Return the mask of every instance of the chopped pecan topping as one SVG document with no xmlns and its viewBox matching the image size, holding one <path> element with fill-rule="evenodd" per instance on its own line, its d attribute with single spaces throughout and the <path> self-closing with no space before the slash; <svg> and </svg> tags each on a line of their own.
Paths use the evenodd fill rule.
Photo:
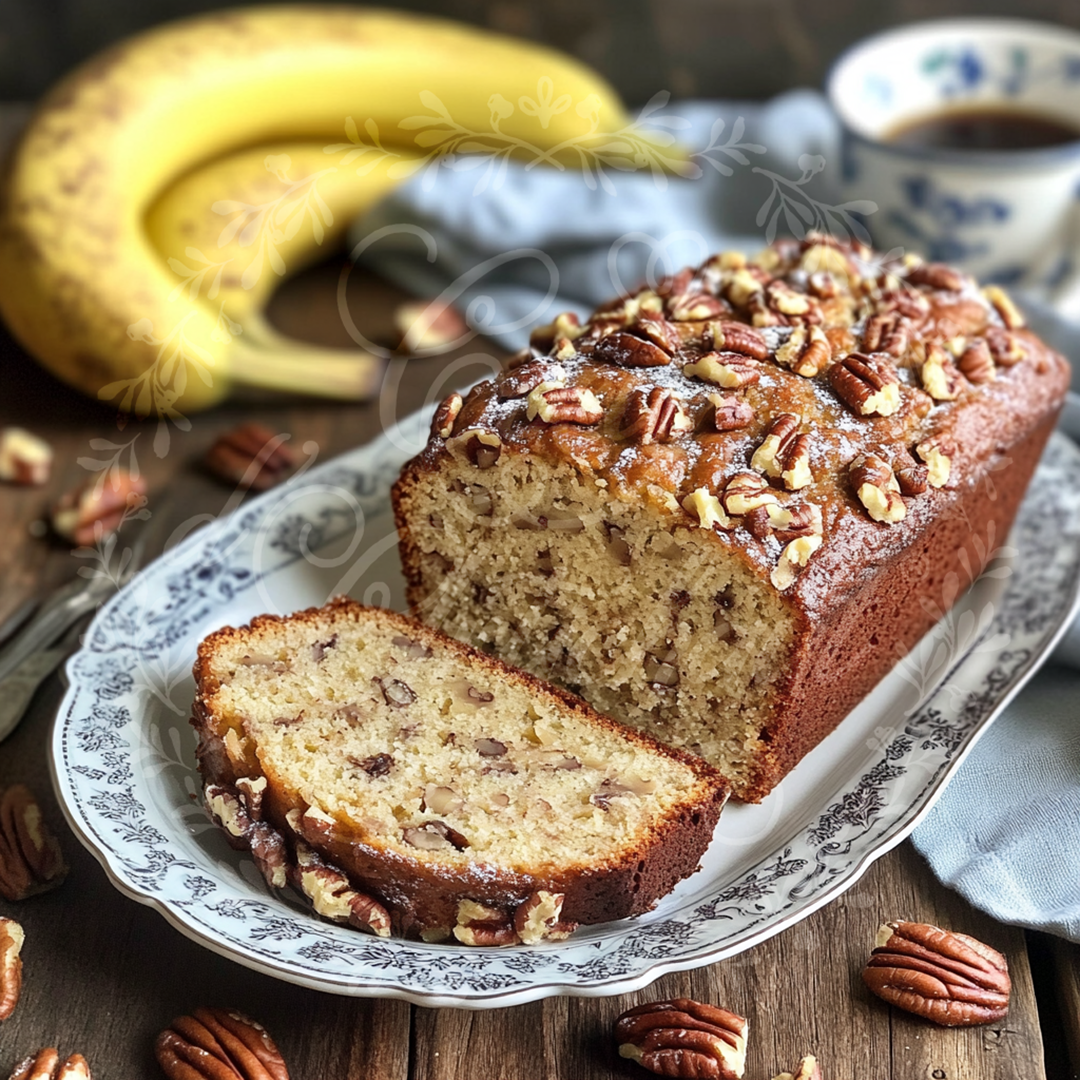
<svg viewBox="0 0 1080 1080">
<path fill-rule="evenodd" d="M 696 292 L 672 297 L 668 300 L 667 308 L 670 318 L 676 322 L 691 321 L 700 321 L 714 318 L 726 312 L 726 305 L 718 298 L 708 293 Z"/>
<path fill-rule="evenodd" d="M 771 582 L 778 590 L 783 591 L 796 581 L 799 569 L 806 566 L 811 556 L 822 546 L 823 540 L 821 535 L 813 533 L 792 540 L 785 546 L 776 565 L 770 575 Z"/>
<path fill-rule="evenodd" d="M 989 382 L 994 380 L 996 376 L 994 361 L 988 344 L 985 339 L 977 338 L 966 345 L 961 353 L 957 362 L 960 371 L 972 384 L 980 384 Z"/>
<path fill-rule="evenodd" d="M 766 271 L 750 267 L 735 268 L 726 279 L 723 286 L 725 294 L 731 303 L 739 307 L 747 307 L 752 299 L 759 293 L 763 293 L 766 283 L 772 277 Z"/>
<path fill-rule="evenodd" d="M 924 493 L 928 487 L 928 470 L 926 466 L 913 464 L 896 470 L 896 476 L 900 492 L 904 496 L 914 496 Z"/>
<path fill-rule="evenodd" d="M 746 514 L 755 509 L 766 504 L 778 502 L 778 498 L 761 476 L 751 472 L 741 472 L 732 477 L 726 485 L 721 501 L 728 514 L 737 516 Z"/>
<path fill-rule="evenodd" d="M 869 989 L 890 1004 L 947 1027 L 968 1026 L 1001 1021 L 1008 1012 L 1011 983 L 1005 958 L 995 950 L 967 935 L 949 932 L 931 925 L 898 921 L 883 925 L 879 930 L 863 979 Z"/>
<path fill-rule="evenodd" d="M 501 400 L 511 399 L 526 396 L 541 383 L 545 382 L 551 385 L 560 385 L 565 381 L 566 373 L 562 366 L 545 359 L 530 359 L 502 376 L 496 384 L 498 396 Z"/>
<path fill-rule="evenodd" d="M 1025 326 L 1025 317 L 1005 290 L 996 285 L 987 285 L 982 291 L 983 295 L 997 313 L 1005 327 L 1011 331 Z"/>
<path fill-rule="evenodd" d="M 897 281 L 895 288 L 888 289 L 881 294 L 878 302 L 881 312 L 894 311 L 919 325 L 924 321 L 930 311 L 930 302 L 922 292 L 904 286 Z"/>
<path fill-rule="evenodd" d="M 854 266 L 844 252 L 834 244 L 825 242 L 816 242 L 809 245 L 804 251 L 800 259 L 800 268 L 811 275 L 811 285 L 816 277 L 819 281 L 823 276 L 832 279 L 832 274 L 846 278 L 854 276 Z"/>
<path fill-rule="evenodd" d="M 899 483 L 890 465 L 877 455 L 861 455 L 850 464 L 851 482 L 860 501 L 874 521 L 891 524 L 900 522 L 906 517 L 907 508 L 901 497 Z"/>
<path fill-rule="evenodd" d="M 907 276 L 907 281 L 912 284 L 928 286 L 933 289 L 956 292 L 962 291 L 965 285 L 965 277 L 956 269 L 946 264 L 940 263 L 921 263 L 910 270 Z"/>
<path fill-rule="evenodd" d="M 561 893 L 556 893 L 540 890 L 532 894 L 516 908 L 513 923 L 518 939 L 524 944 L 531 944 L 544 940 L 565 940 L 577 928 L 577 924 L 559 920 L 565 896 Z"/>
<path fill-rule="evenodd" d="M 851 353 L 829 368 L 828 377 L 831 386 L 844 403 L 857 415 L 886 417 L 896 412 L 901 402 L 898 376 L 892 364 L 881 356 Z"/>
<path fill-rule="evenodd" d="M 617 1019 L 614 1033 L 620 1056 L 633 1060 L 650 1071 L 667 1077 L 708 1078 L 715 1080 L 737 1080 L 743 1075 L 746 1051 L 747 1020 L 733 1013 L 685 998 L 642 1004 L 621 1014 Z"/>
<path fill-rule="evenodd" d="M 671 363 L 671 355 L 667 350 L 651 340 L 647 340 L 625 331 L 619 331 L 605 336 L 597 343 L 593 355 L 598 361 L 624 367 L 637 368 L 663 366 Z"/>
<path fill-rule="evenodd" d="M 810 292 L 820 299 L 832 299 L 839 294 L 840 288 L 832 272 L 824 270 L 817 270 L 810 273 L 807 284 Z"/>
<path fill-rule="evenodd" d="M 939 344 L 933 343 L 927 346 L 925 358 L 921 366 L 920 375 L 923 388 L 936 401 L 956 400 L 962 387 L 961 376 L 945 349 Z"/>
<path fill-rule="evenodd" d="M 737 389 L 759 382 L 761 371 L 761 364 L 741 353 L 729 352 L 709 352 L 699 357 L 697 361 L 684 365 L 683 372 L 687 377 L 695 377 L 727 389 Z"/>
<path fill-rule="evenodd" d="M 102 538 L 116 531 L 128 517 L 149 517 L 149 511 L 144 509 L 147 503 L 146 484 L 142 477 L 122 469 L 108 471 L 103 485 L 91 480 L 78 488 L 65 493 L 52 510 L 50 517 L 52 528 L 61 538 L 80 546 L 92 545 Z"/>
<path fill-rule="evenodd" d="M 711 344 L 713 350 L 740 353 L 757 360 L 765 360 L 769 353 L 767 343 L 759 331 L 744 323 L 729 321 L 713 321 L 708 328 L 707 339 Z"/>
<path fill-rule="evenodd" d="M 694 425 L 683 409 L 681 403 L 670 391 L 659 387 L 648 389 L 639 387 L 630 392 L 623 415 L 621 435 L 646 445 L 656 442 L 667 442 L 675 435 L 691 431 Z"/>
<path fill-rule="evenodd" d="M 530 335 L 530 345 L 545 352 L 553 348 L 557 340 L 561 338 L 572 342 L 585 333 L 585 329 L 581 326 L 579 317 L 574 312 L 565 312 L 558 315 L 552 323 L 535 328 Z"/>
<path fill-rule="evenodd" d="M 809 378 L 818 375 L 832 360 L 832 348 L 826 335 L 819 326 L 811 326 L 795 325 L 785 343 L 776 351 L 776 360 L 799 375 Z"/>
<path fill-rule="evenodd" d="M 786 507 L 770 503 L 755 509 L 746 516 L 746 525 L 754 535 L 761 539 L 773 533 L 781 543 L 788 544 L 791 540 L 805 536 L 822 534 L 823 525 L 821 509 L 817 504 L 804 504 Z"/>
<path fill-rule="evenodd" d="M 49 479 L 54 451 L 49 443 L 25 429 L 17 427 L 7 427 L 0 430 L 0 480 L 20 485 L 37 486 L 45 484 Z"/>
<path fill-rule="evenodd" d="M 1028 352 L 1027 346 L 1019 335 L 998 327 L 988 327 L 985 332 L 985 339 L 996 365 L 1003 367 L 1011 367 L 1027 358 Z"/>
<path fill-rule="evenodd" d="M 821 1072 L 816 1059 L 813 1055 L 807 1055 L 801 1059 L 794 1073 L 786 1072 L 777 1075 L 773 1080 L 822 1080 Z"/>
<path fill-rule="evenodd" d="M 746 427 L 753 421 L 755 414 L 752 406 L 742 398 L 734 396 L 727 396 L 716 393 L 709 393 L 709 401 L 715 406 L 714 423 L 716 430 L 721 432 L 736 430 Z"/>
<path fill-rule="evenodd" d="M 171 1080 L 276 1080 L 290 1080 L 283 1057 L 264 1027 L 239 1012 L 223 1009 L 197 1008 L 192 1015 L 177 1018 L 155 1041 L 155 1055 L 165 1075 Z"/>
<path fill-rule="evenodd" d="M 753 455 L 750 466 L 774 479 L 782 479 L 787 490 L 799 490 L 814 481 L 809 466 L 809 436 L 797 434 L 801 418 L 789 413 L 783 413 L 776 417 L 766 430 L 765 438 Z"/>
<path fill-rule="evenodd" d="M 529 420 L 538 419 L 544 423 L 553 424 L 561 422 L 569 422 L 587 426 L 598 423 L 603 416 L 603 407 L 591 390 L 579 387 L 550 387 L 542 382 L 529 394 L 527 414 Z"/>
<path fill-rule="evenodd" d="M 502 444 L 501 438 L 496 432 L 473 426 L 447 440 L 447 448 L 454 454 L 463 454 L 468 461 L 480 469 L 490 468 L 496 464 L 501 456 Z"/>
<path fill-rule="evenodd" d="M 926 464 L 928 472 L 928 482 L 931 487 L 942 488 L 948 483 L 951 471 L 951 459 L 955 452 L 952 444 L 939 436 L 922 442 L 915 447 L 916 456 Z"/>
<path fill-rule="evenodd" d="M 687 513 L 697 519 L 699 527 L 711 530 L 715 526 L 725 529 L 733 528 L 733 524 L 725 512 L 721 502 L 704 487 L 700 487 L 682 500 L 682 506 Z"/>
<path fill-rule="evenodd" d="M 645 312 L 639 316 L 633 327 L 633 331 L 652 342 L 668 353 L 673 353 L 680 347 L 681 339 L 677 328 L 660 314 Z"/>
<path fill-rule="evenodd" d="M 862 349 L 867 352 L 884 352 L 896 357 L 904 356 L 910 341 L 910 324 L 897 310 L 870 316 L 866 321 L 862 337 Z"/>
</svg>

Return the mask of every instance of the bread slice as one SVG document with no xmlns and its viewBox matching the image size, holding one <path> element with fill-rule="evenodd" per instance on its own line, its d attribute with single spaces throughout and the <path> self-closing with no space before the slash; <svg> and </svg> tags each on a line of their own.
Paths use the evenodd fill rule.
<svg viewBox="0 0 1080 1080">
<path fill-rule="evenodd" d="M 576 924 L 605 922 L 646 911 L 699 865 L 729 790 L 720 775 L 706 763 L 598 714 L 579 699 L 406 617 L 342 598 L 289 617 L 261 616 L 242 629 L 224 628 L 203 640 L 198 652 L 194 714 L 207 806 L 235 846 L 250 848 L 271 885 L 295 884 L 312 900 L 317 913 L 381 933 L 478 944 L 507 944 L 563 936 Z"/>
</svg>

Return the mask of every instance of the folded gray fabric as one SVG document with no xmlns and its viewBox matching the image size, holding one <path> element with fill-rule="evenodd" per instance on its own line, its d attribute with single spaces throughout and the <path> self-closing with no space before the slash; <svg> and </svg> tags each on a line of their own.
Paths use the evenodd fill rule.
<svg viewBox="0 0 1080 1080">
<path fill-rule="evenodd" d="M 582 313 L 624 289 L 662 276 L 722 248 L 759 249 L 771 227 L 791 232 L 787 211 L 826 228 L 836 216 L 829 175 L 838 159 L 836 124 L 820 95 L 801 90 L 763 106 L 726 103 L 678 103 L 663 114 L 686 122 L 675 134 L 699 151 L 700 180 L 659 186 L 649 174 L 614 175 L 614 191 L 586 183 L 581 173 L 554 173 L 509 165 L 501 181 L 477 191 L 476 170 L 445 168 L 410 182 L 355 227 L 352 235 L 360 259 L 414 293 L 455 303 L 476 330 L 512 350 L 526 343 L 529 328 L 568 308 Z M 914 834 L 914 841 L 941 880 L 999 919 L 1080 939 L 1080 729 L 1080 682 L 1074 669 L 1059 667 L 1040 673 L 979 741 L 941 799 Z M 1031 300 L 1033 322 L 1065 355 L 1080 356 L 1080 333 Z M 1074 626 L 1055 656 L 1080 668 L 1080 626 Z M 1066 412 L 1067 429 L 1080 441 L 1080 399 L 1072 397 Z"/>
</svg>

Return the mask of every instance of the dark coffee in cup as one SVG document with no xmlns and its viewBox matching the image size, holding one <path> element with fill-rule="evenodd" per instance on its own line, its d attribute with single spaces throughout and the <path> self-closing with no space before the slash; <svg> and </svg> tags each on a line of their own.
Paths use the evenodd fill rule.
<svg viewBox="0 0 1080 1080">
<path fill-rule="evenodd" d="M 906 120 L 887 133 L 885 141 L 906 147 L 971 151 L 1000 151 L 1042 149 L 1080 141 L 1080 123 L 1074 125 L 1057 118 L 1030 111 L 993 105 L 981 107 L 960 107 Z"/>
</svg>

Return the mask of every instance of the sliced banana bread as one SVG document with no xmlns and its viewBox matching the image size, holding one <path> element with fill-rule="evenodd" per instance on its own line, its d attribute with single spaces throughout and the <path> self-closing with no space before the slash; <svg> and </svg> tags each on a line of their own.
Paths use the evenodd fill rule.
<svg viewBox="0 0 1080 1080">
<path fill-rule="evenodd" d="M 194 714 L 207 807 L 236 847 L 250 849 L 270 885 L 293 884 L 309 897 L 319 914 L 377 932 L 477 944 L 509 944 L 565 936 L 577 923 L 596 923 L 644 912 L 698 866 L 728 793 L 724 780 L 705 762 L 601 716 L 577 698 L 399 614 L 342 599 L 289 617 L 261 616 L 242 629 L 225 628 L 209 636 L 198 649 Z"/>
</svg>

